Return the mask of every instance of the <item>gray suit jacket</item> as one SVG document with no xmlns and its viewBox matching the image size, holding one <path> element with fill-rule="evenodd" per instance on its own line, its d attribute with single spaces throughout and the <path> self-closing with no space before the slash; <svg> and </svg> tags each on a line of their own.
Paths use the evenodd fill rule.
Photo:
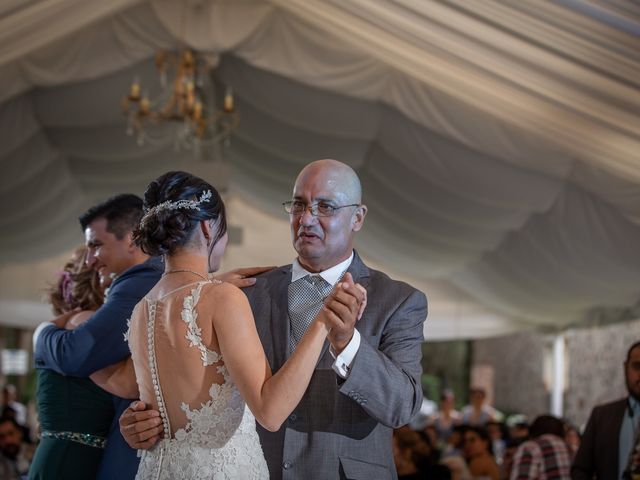
<svg viewBox="0 0 640 480">
<path fill-rule="evenodd" d="M 424 294 L 405 283 L 393 280 L 384 274 L 367 268 L 356 253 L 349 270 L 355 281 L 363 285 L 368 293 L 368 303 L 363 316 L 357 325 L 362 340 L 348 379 L 341 380 L 332 369 L 333 360 L 327 342 L 303 399 L 279 431 L 272 434 L 258 425 L 258 430 L 272 479 L 397 479 L 393 460 L 391 442 L 392 429 L 406 424 L 419 410 L 423 397 L 420 383 L 423 333 L 423 324 L 427 314 L 427 302 Z M 272 271 L 258 278 L 256 285 L 246 291 L 252 308 L 260 337 L 273 372 L 277 371 L 290 355 L 287 289 L 291 279 L 291 264 Z"/>
<path fill-rule="evenodd" d="M 594 478 L 600 480 L 617 480 L 621 477 L 618 472 L 619 454 L 619 439 L 621 426 L 628 407 L 627 397 L 607 404 L 598 406 L 593 409 L 582 437 L 581 444 L 573 463 L 571 470 L 571 480 L 590 480 Z"/>
</svg>

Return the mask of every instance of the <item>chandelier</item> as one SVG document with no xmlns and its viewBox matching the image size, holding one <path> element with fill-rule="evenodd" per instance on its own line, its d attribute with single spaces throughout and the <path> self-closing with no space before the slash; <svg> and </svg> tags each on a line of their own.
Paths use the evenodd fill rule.
<svg viewBox="0 0 640 480">
<path fill-rule="evenodd" d="M 155 65 L 159 75 L 161 91 L 158 97 L 151 99 L 147 91 L 143 91 L 140 81 L 136 78 L 131 85 L 128 94 L 122 100 L 123 112 L 127 119 L 127 134 L 135 137 L 138 145 L 163 143 L 167 141 L 167 131 L 158 127 L 164 124 L 174 124 L 173 142 L 176 149 L 186 148 L 198 153 L 205 147 L 222 142 L 228 145 L 230 134 L 239 124 L 239 114 L 235 111 L 232 88 L 226 87 L 221 108 L 216 108 L 210 77 L 211 66 L 202 55 L 189 49 L 184 49 L 178 53 L 161 50 L 155 54 Z M 169 85 L 167 77 L 174 75 Z"/>
</svg>

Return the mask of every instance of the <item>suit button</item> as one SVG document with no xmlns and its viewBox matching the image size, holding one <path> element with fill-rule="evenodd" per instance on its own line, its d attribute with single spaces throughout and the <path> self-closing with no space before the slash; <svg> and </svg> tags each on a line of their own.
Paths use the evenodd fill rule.
<svg viewBox="0 0 640 480">
<path fill-rule="evenodd" d="M 289 416 L 289 420 L 293 422 L 295 422 L 296 421 L 298 417 L 297 418 L 297 414 L 293 413 Z"/>
<path fill-rule="evenodd" d="M 290 469 L 292 466 L 292 462 L 288 461 L 285 461 L 283 464 L 283 468 L 286 470 Z"/>
</svg>

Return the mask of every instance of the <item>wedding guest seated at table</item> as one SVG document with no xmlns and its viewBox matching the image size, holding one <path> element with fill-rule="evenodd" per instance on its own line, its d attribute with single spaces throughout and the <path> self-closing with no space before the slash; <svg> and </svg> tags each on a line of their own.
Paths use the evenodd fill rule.
<svg viewBox="0 0 640 480">
<path fill-rule="evenodd" d="M 472 478 L 486 478 L 492 480 L 499 480 L 500 476 L 499 469 L 492 452 L 491 440 L 485 428 L 479 427 L 468 427 L 464 434 L 464 453 Z"/>
<path fill-rule="evenodd" d="M 496 421 L 489 421 L 485 427 L 492 441 L 492 449 L 496 462 L 499 466 L 502 464 L 508 438 L 508 430 L 504 423 Z"/>
<path fill-rule="evenodd" d="M 25 425 L 20 424 L 17 420 L 17 414 L 15 410 L 11 406 L 5 405 L 0 413 L 0 418 L 10 418 L 15 420 L 22 432 L 23 441 L 27 443 L 33 443 L 31 436 L 31 432 L 29 427 Z"/>
<path fill-rule="evenodd" d="M 452 433 L 455 426 L 460 424 L 462 419 L 460 412 L 455 409 L 455 396 L 452 390 L 446 389 L 442 391 L 440 399 L 440 409 L 430 417 L 428 425 L 433 426 L 437 434 L 438 440 L 440 442 L 445 443 Z"/>
<path fill-rule="evenodd" d="M 0 479 L 5 480 L 20 480 L 29 473 L 29 469 L 33 454 L 34 446 L 23 441 L 22 430 L 16 421 L 12 418 L 8 417 L 0 418 Z"/>
<path fill-rule="evenodd" d="M 530 437 L 530 426 L 526 418 L 522 415 L 516 415 L 517 421 L 511 423 L 509 427 L 509 438 L 512 440 L 516 440 L 522 442 L 527 441 Z"/>
<path fill-rule="evenodd" d="M 16 423 L 22 426 L 26 426 L 27 422 L 27 409 L 25 405 L 17 401 L 18 393 L 16 387 L 11 384 L 6 384 L 3 388 L 3 399 L 2 404 L 4 408 L 10 407 L 15 414 Z M 5 416 L 4 411 L 2 416 Z"/>
<path fill-rule="evenodd" d="M 569 480 L 571 461 L 569 451 L 564 439 L 564 426 L 563 421 L 550 415 L 542 415 L 535 419 L 530 428 L 531 440 L 526 441 L 520 445 L 514 457 L 509 480 L 527 480 L 531 479 L 550 480 Z"/>
<path fill-rule="evenodd" d="M 461 423 L 465 425 L 474 426 L 485 426 L 489 421 L 500 420 L 501 414 L 486 402 L 486 391 L 482 388 L 474 387 L 470 389 L 469 395 L 470 403 L 462 409 L 462 416 Z"/>
<path fill-rule="evenodd" d="M 406 426 L 394 430 L 392 439 L 394 459 L 399 479 L 409 480 L 421 478 L 422 474 L 419 468 L 421 445 L 422 439 L 418 433 Z"/>
</svg>

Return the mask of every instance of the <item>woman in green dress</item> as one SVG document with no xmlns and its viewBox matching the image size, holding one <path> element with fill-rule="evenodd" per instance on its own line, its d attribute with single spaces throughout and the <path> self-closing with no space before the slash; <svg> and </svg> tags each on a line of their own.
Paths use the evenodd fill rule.
<svg viewBox="0 0 640 480">
<path fill-rule="evenodd" d="M 114 414 L 112 396 L 93 383 L 90 379 L 64 376 L 47 369 L 39 369 L 37 399 L 41 434 L 39 444 L 29 472 L 29 478 L 35 480 L 94 479 L 101 460 L 105 443 Z M 63 327 L 72 329 L 87 320 L 104 301 L 104 285 L 100 285 L 97 273 L 85 267 L 84 260 L 86 249 L 81 247 L 65 266 L 56 285 L 50 290 L 49 299 L 56 315 L 77 311 Z"/>
</svg>

